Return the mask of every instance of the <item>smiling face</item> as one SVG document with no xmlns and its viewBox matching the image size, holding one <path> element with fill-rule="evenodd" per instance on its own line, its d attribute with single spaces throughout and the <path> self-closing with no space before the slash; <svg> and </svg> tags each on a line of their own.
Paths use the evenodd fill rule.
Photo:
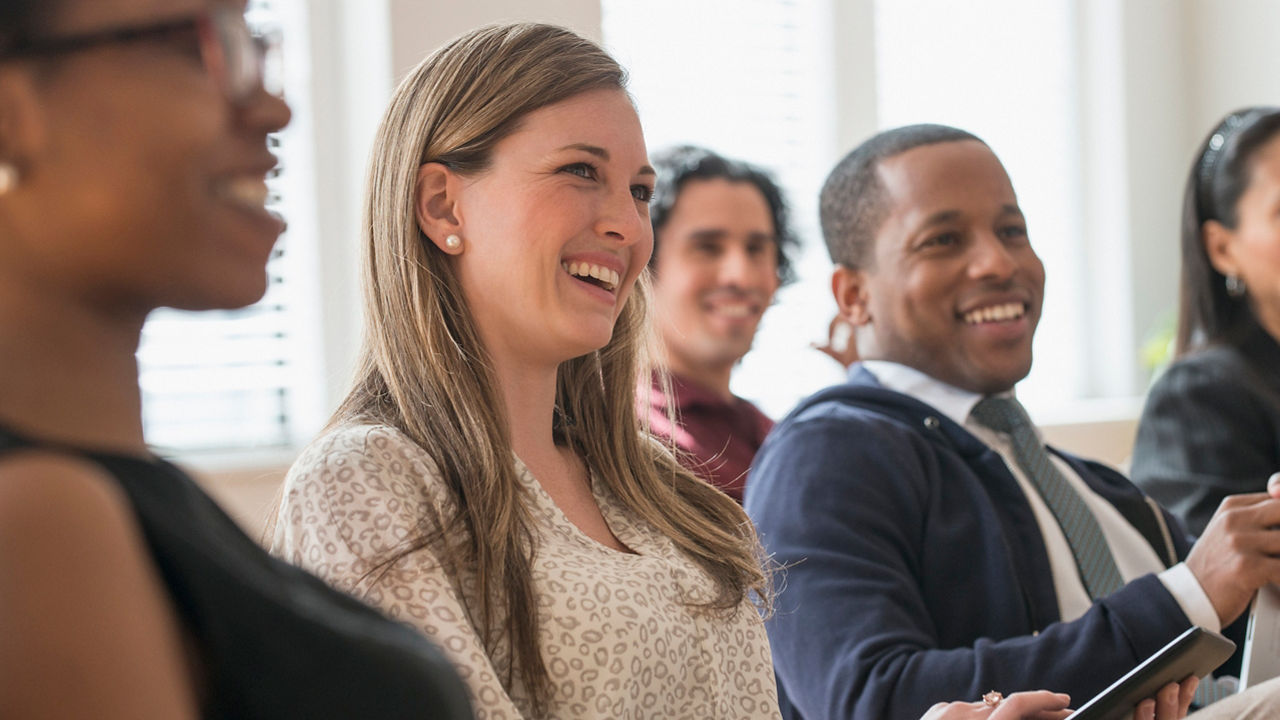
<svg viewBox="0 0 1280 720">
<path fill-rule="evenodd" d="M 610 340 L 616 320 L 652 252 L 653 240 L 647 209 L 654 181 L 637 115 L 626 94 L 618 90 L 597 90 L 536 110 L 523 118 L 517 130 L 496 144 L 488 170 L 462 181 L 454 206 L 463 247 L 455 258 L 462 288 L 489 354 L 519 363 L 554 365 L 603 347 Z"/>
<path fill-rule="evenodd" d="M 230 103 L 202 59 L 198 32 L 177 32 L 161 37 L 101 45 L 50 59 L 53 71 L 39 76 L 27 62 L 7 63 L 2 71 L 11 96 L 24 98 L 20 112 L 10 113 L 4 145 L 24 168 L 21 185 L 9 196 L 3 219 L 17 243 L 8 247 L 9 259 L 21 255 L 24 269 L 102 306 L 144 312 L 161 304 L 190 309 L 241 306 L 259 299 L 267 287 L 265 265 L 283 223 L 265 211 L 265 174 L 276 164 L 265 139 L 289 121 L 288 106 L 260 89 L 240 103 Z M 61 37 L 123 27 L 139 27 L 185 18 L 215 5 L 204 0 L 78 0 L 61 4 L 47 35 Z"/>
<path fill-rule="evenodd" d="M 760 321 L 779 286 L 776 233 L 767 200 L 752 183 L 719 178 L 686 181 L 663 228 L 655 265 L 654 298 L 656 319 L 671 370 L 693 379 L 712 371 L 729 369 L 749 351 Z"/>
<path fill-rule="evenodd" d="M 837 298 L 853 320 L 870 326 L 875 345 L 866 357 L 900 362 L 956 387 L 985 395 L 1010 389 L 1030 371 L 1033 335 L 1040 316 L 1045 272 L 1028 239 L 1025 222 L 1006 172 L 994 154 L 981 142 L 963 141 L 923 145 L 882 161 L 878 167 L 889 211 L 874 240 L 873 263 L 868 269 L 851 272 L 854 279 Z"/>
</svg>

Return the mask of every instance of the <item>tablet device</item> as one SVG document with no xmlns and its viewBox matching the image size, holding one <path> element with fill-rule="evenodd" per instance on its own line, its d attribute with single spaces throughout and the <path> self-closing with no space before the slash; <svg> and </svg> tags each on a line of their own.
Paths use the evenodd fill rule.
<svg viewBox="0 0 1280 720">
<path fill-rule="evenodd" d="M 1074 712 L 1067 720 L 1109 720 L 1126 718 L 1136 705 L 1144 699 L 1154 696 L 1157 691 L 1167 684 L 1181 681 L 1189 676 L 1202 677 L 1210 673 L 1230 657 L 1235 648 L 1235 643 L 1219 634 L 1193 626 L 1176 638 Z"/>
<path fill-rule="evenodd" d="M 1264 681 L 1280 675 L 1280 587 L 1270 583 L 1259 590 L 1251 606 L 1243 652 L 1240 691 Z"/>
</svg>

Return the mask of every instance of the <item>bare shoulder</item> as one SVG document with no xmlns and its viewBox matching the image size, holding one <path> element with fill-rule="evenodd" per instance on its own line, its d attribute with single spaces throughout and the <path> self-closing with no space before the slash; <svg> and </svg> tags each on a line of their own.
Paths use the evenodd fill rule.
<svg viewBox="0 0 1280 720">
<path fill-rule="evenodd" d="M 104 470 L 86 460 L 67 455 L 41 451 L 25 451 L 0 459 L 0 537 L 17 535 L 28 540 L 44 535 L 57 536 L 71 535 L 73 539 L 90 540 L 81 533 L 113 532 L 134 524 L 125 495 Z M 25 541 L 22 545 L 23 551 L 32 550 Z M 0 551 L 11 545 L 0 543 Z"/>
<path fill-rule="evenodd" d="M 190 672 L 182 647 L 180 623 L 126 497 L 108 474 L 88 461 L 33 450 L 0 459 L 0 593 L 8 613 L 24 620 L 7 627 L 5 642 L 0 644 L 0 679 L 0 715 L 27 717 L 190 717 L 193 708 Z"/>
<path fill-rule="evenodd" d="M 100 578 L 104 561 L 113 566 L 121 563 L 150 565 L 135 517 L 124 493 L 105 471 L 84 459 L 54 453 L 31 451 L 0 458 L 0 583 L 36 603 L 42 595 L 62 594 L 78 586 L 88 592 L 94 588 L 82 586 Z"/>
</svg>

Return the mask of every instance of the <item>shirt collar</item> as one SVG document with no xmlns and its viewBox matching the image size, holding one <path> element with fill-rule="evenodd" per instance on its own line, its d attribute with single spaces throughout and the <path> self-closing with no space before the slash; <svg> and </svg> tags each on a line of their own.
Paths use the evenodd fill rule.
<svg viewBox="0 0 1280 720">
<path fill-rule="evenodd" d="M 883 360 L 865 360 L 860 363 L 885 388 L 910 396 L 935 408 L 958 425 L 966 426 L 973 408 L 985 396 L 958 388 L 943 382 L 916 369 L 896 362 Z M 1002 397 L 1013 397 L 1012 391 L 996 394 Z"/>
</svg>

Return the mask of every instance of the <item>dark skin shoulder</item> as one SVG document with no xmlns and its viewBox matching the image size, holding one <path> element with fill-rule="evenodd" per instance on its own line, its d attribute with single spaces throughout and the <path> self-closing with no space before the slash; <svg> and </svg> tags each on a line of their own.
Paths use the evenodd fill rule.
<svg viewBox="0 0 1280 720">
<path fill-rule="evenodd" d="M 83 460 L 46 452 L 27 451 L 0 459 L 0 637 L 0 717 L 45 718 L 196 718 L 197 710 L 191 668 L 184 650 L 180 624 L 124 495 L 99 468 Z"/>
</svg>

